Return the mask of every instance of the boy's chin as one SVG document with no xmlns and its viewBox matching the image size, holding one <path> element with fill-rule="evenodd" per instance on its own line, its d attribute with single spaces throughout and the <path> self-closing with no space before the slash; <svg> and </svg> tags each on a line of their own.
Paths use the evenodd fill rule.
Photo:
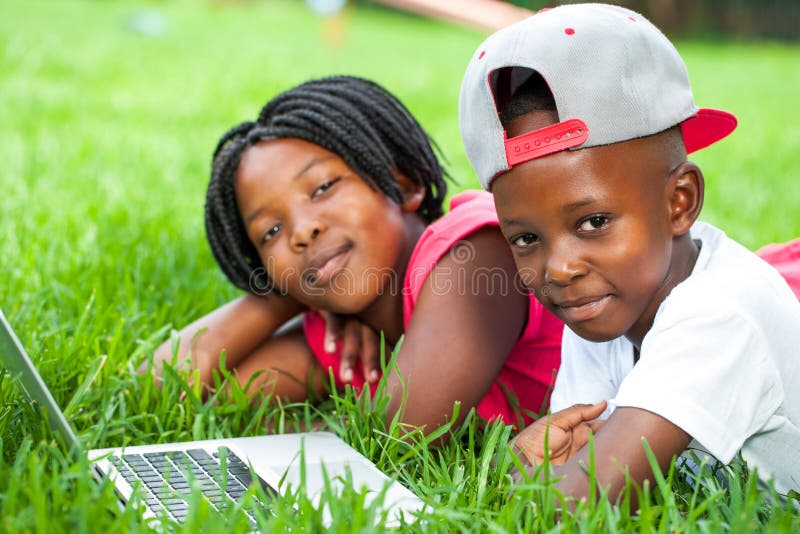
<svg viewBox="0 0 800 534">
<path fill-rule="evenodd" d="M 579 324 L 575 325 L 571 324 L 566 324 L 567 327 L 580 337 L 588 341 L 598 343 L 607 342 L 623 336 L 625 332 L 621 332 L 608 328 L 602 328 L 601 325 L 593 325 Z"/>
</svg>

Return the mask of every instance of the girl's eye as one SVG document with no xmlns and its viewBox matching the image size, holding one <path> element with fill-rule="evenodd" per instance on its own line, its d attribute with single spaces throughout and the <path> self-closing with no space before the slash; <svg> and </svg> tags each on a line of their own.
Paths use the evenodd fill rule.
<svg viewBox="0 0 800 534">
<path fill-rule="evenodd" d="M 271 227 L 263 234 L 261 242 L 262 245 L 270 241 L 279 232 L 280 228 L 280 224 L 276 224 Z"/>
<path fill-rule="evenodd" d="M 578 231 L 588 232 L 595 231 L 604 228 L 608 224 L 609 218 L 605 216 L 598 215 L 592 216 L 583 221 L 579 226 Z"/>
<path fill-rule="evenodd" d="M 512 239 L 512 245 L 518 247 L 527 247 L 531 246 L 535 244 L 539 241 L 539 237 L 535 234 L 530 233 L 526 233 L 518 236 Z"/>
<path fill-rule="evenodd" d="M 324 193 L 328 190 L 337 182 L 342 178 L 338 178 L 325 182 L 319 186 L 314 190 L 312 194 L 312 198 L 316 197 Z"/>
</svg>

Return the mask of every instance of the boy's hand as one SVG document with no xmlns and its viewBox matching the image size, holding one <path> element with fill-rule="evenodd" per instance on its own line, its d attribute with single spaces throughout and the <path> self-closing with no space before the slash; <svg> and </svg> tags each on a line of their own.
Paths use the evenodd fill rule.
<svg viewBox="0 0 800 534">
<path fill-rule="evenodd" d="M 588 443 L 589 437 L 589 431 L 596 432 L 606 421 L 596 419 L 606 410 L 607 401 L 601 401 L 592 405 L 584 404 L 579 404 L 537 420 L 534 424 L 524 429 L 517 437 L 514 442 L 514 449 L 523 454 L 532 465 L 540 465 L 545 459 L 545 442 L 549 448 L 549 461 L 551 465 L 562 465 Z"/>
<path fill-rule="evenodd" d="M 360 358 L 362 364 L 364 377 L 368 383 L 374 383 L 379 380 L 381 371 L 380 352 L 380 336 L 371 328 L 354 316 L 346 316 L 324 311 L 320 311 L 326 325 L 324 345 L 325 351 L 329 353 L 335 352 L 337 341 L 341 338 L 341 364 L 339 372 L 340 380 L 345 383 L 350 383 L 353 378 L 353 370 Z"/>
</svg>

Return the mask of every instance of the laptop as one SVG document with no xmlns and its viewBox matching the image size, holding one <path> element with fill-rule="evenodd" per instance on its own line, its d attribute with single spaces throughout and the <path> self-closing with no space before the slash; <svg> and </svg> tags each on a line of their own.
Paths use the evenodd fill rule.
<svg viewBox="0 0 800 534">
<path fill-rule="evenodd" d="M 346 480 L 351 480 L 355 491 L 366 488 L 368 499 L 383 493 L 383 505 L 392 524 L 398 522 L 403 514 L 407 520 L 424 506 L 423 502 L 399 482 L 391 480 L 366 458 L 334 434 L 327 432 L 313 432 L 134 446 L 83 451 L 79 440 L 4 315 L 0 309 L 0 361 L 16 378 L 29 398 L 41 407 L 50 426 L 68 449 L 86 454 L 91 461 L 94 475 L 111 479 L 122 502 L 129 500 L 136 489 L 143 498 L 143 517 L 165 516 L 179 523 L 187 517 L 191 488 L 199 486 L 205 498 L 217 509 L 222 509 L 240 498 L 251 484 L 259 484 L 270 498 L 278 499 L 290 491 L 296 491 L 302 486 L 312 502 L 318 502 L 326 483 L 340 489 Z M 255 517 L 251 511 L 246 511 L 251 521 L 255 524 Z M 261 503 L 268 511 L 270 503 Z"/>
</svg>

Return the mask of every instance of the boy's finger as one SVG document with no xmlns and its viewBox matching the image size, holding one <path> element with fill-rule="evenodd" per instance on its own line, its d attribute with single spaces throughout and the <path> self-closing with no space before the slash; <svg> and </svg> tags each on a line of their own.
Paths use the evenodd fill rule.
<svg viewBox="0 0 800 534">
<path fill-rule="evenodd" d="M 585 421 L 589 421 L 595 419 L 601 415 L 605 409 L 607 402 L 605 400 L 592 404 L 577 404 L 550 416 L 550 424 L 566 429 L 571 428 Z"/>
<path fill-rule="evenodd" d="M 593 420 L 600 416 L 605 410 L 607 406 L 607 401 L 602 400 L 590 406 L 583 411 L 584 420 L 587 421 Z"/>
<path fill-rule="evenodd" d="M 363 369 L 367 382 L 372 383 L 377 382 L 380 376 L 380 338 L 371 328 L 365 325 L 361 325 L 361 354 Z"/>
</svg>

